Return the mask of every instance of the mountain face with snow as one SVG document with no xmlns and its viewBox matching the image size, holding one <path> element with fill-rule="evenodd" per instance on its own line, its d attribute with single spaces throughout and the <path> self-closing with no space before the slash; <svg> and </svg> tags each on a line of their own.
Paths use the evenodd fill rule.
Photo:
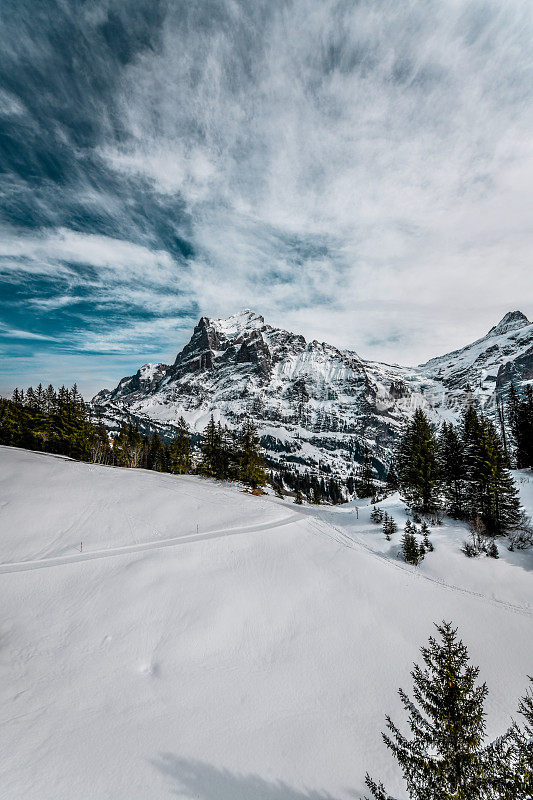
<svg viewBox="0 0 533 800">
<path fill-rule="evenodd" d="M 484 336 L 470 345 L 412 368 L 364 360 L 354 351 L 340 349 L 266 324 L 263 317 L 247 309 L 226 319 L 201 318 L 189 342 L 171 364 L 146 364 L 135 375 L 122 379 L 114 390 L 101 390 L 92 401 L 92 407 L 110 430 L 116 430 L 122 420 L 131 420 L 145 430 L 154 429 L 168 437 L 182 415 L 193 431 L 201 432 L 211 415 L 233 428 L 249 416 L 255 420 L 270 459 L 275 463 L 325 469 L 344 475 L 352 471 L 367 444 L 372 451 L 377 469 L 384 472 L 404 421 L 420 406 L 436 422 L 457 419 L 467 401 L 473 400 L 489 415 L 495 414 L 498 400 L 506 396 L 511 380 L 517 385 L 533 380 L 533 326 L 519 310 L 508 314 Z"/>
</svg>

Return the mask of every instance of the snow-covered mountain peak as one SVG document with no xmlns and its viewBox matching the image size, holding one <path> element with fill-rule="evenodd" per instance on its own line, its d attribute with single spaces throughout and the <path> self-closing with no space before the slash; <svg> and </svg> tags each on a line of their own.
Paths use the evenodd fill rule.
<svg viewBox="0 0 533 800">
<path fill-rule="evenodd" d="M 412 369 L 363 360 L 356 352 L 345 350 L 269 325 L 262 316 L 248 309 L 223 319 L 200 318 L 188 342 L 171 365 L 147 364 L 132 376 L 123 378 L 113 391 L 103 390 L 92 402 L 110 429 L 116 429 L 124 418 L 134 420 L 145 429 L 154 428 L 169 436 L 181 415 L 196 433 L 204 429 L 211 413 L 234 428 L 251 416 L 256 422 L 272 461 L 287 465 L 300 465 L 345 474 L 353 470 L 366 444 L 372 450 L 376 465 L 382 469 L 389 461 L 404 420 L 417 408 L 423 408 L 435 423 L 459 418 L 466 402 L 474 398 L 487 415 L 495 415 L 498 400 L 505 399 L 511 382 L 518 386 L 533 380 L 533 326 L 520 311 L 509 312 L 489 333 L 469 345 Z"/>
<path fill-rule="evenodd" d="M 490 329 L 488 336 L 501 335 L 522 328 L 531 324 L 527 317 L 521 312 L 521 311 L 517 310 L 516 311 L 508 312 L 497 325 Z"/>
<path fill-rule="evenodd" d="M 250 309 L 246 309 L 242 311 L 225 318 L 210 320 L 211 324 L 215 327 L 218 332 L 226 336 L 235 336 L 247 331 L 259 329 L 263 327 L 265 323 L 264 318 Z"/>
</svg>

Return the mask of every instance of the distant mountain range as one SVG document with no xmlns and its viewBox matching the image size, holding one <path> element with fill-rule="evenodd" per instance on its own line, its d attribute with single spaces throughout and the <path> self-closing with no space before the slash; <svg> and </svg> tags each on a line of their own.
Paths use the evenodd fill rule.
<svg viewBox="0 0 533 800">
<path fill-rule="evenodd" d="M 379 472 L 384 473 L 403 422 L 420 406 L 435 421 L 456 420 L 469 397 L 488 414 L 495 417 L 498 399 L 504 399 L 512 380 L 517 386 L 533 380 L 533 324 L 519 311 L 510 312 L 484 336 L 473 343 L 414 368 L 367 361 L 353 351 L 340 349 L 266 324 L 263 317 L 248 309 L 225 319 L 200 318 L 189 341 L 172 364 L 145 364 L 132 376 L 123 378 L 115 389 L 99 391 L 91 405 L 111 431 L 118 428 L 122 420 L 132 420 L 144 430 L 157 430 L 164 436 L 170 436 L 179 417 L 183 416 L 193 431 L 201 432 L 211 415 L 233 427 L 249 416 L 256 421 L 264 445 L 272 461 L 283 465 L 298 464 L 346 475 L 351 472 L 367 444 L 371 448 Z"/>
</svg>

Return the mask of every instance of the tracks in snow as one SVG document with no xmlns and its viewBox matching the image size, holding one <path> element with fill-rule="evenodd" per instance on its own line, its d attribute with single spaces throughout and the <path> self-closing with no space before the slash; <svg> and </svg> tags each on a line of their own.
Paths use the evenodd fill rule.
<svg viewBox="0 0 533 800">
<path fill-rule="evenodd" d="M 155 540 L 119 547 L 42 559 L 10 562 L 0 564 L 0 574 L 30 571 L 106 558 L 156 550 L 185 544 L 237 535 L 260 532 L 266 532 L 301 520 L 302 514 L 294 513 L 277 521 L 248 526 L 241 528 L 222 529 L 196 534 L 189 534 L 157 541 Z"/>
<path fill-rule="evenodd" d="M 474 597 L 496 606 L 524 616 L 533 617 L 533 610 L 529 608 L 485 595 L 482 593 L 449 583 L 441 579 L 426 575 L 415 567 L 412 567 L 405 563 L 396 561 L 390 558 L 384 553 L 375 550 L 358 537 L 354 538 L 331 521 L 325 519 L 318 513 L 315 518 L 317 522 L 323 524 L 317 526 L 322 533 L 336 541 L 340 544 L 351 549 L 363 549 L 373 557 L 386 562 L 389 566 L 407 573 L 419 580 L 425 580 L 447 590 Z M 322 526 L 327 526 L 338 535 L 332 535 L 325 531 Z"/>
<path fill-rule="evenodd" d="M 533 617 L 533 610 L 468 589 L 425 574 L 414 567 L 395 561 L 382 552 L 375 550 L 358 537 L 354 537 L 319 513 L 309 514 L 294 512 L 280 520 L 237 528 L 220 529 L 203 533 L 191 534 L 159 540 L 154 540 L 118 547 L 41 559 L 27 560 L 16 562 L 0 563 L 0 574 L 30 571 L 143 552 L 148 552 L 169 547 L 243 534 L 266 532 L 307 518 L 320 533 L 348 548 L 365 550 L 372 557 L 385 562 L 391 567 L 407 573 L 419 580 L 425 580 L 446 590 L 471 596 L 493 605 L 521 615 Z"/>
</svg>

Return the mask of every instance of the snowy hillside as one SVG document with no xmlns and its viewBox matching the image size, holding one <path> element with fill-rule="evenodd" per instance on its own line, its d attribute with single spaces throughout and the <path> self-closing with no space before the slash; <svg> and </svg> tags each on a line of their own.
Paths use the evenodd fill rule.
<svg viewBox="0 0 533 800">
<path fill-rule="evenodd" d="M 158 800 L 169 798 L 209 800 L 345 800 L 362 795 L 365 770 L 379 776 L 402 798 L 398 775 L 380 739 L 385 713 L 403 721 L 396 688 L 410 688 L 409 669 L 437 620 L 454 620 L 489 686 L 488 734 L 502 732 L 526 684 L 533 660 L 533 555 L 500 549 L 501 559 L 467 560 L 458 550 L 465 533 L 461 526 L 437 528 L 430 533 L 435 549 L 417 569 L 397 560 L 400 533 L 389 543 L 369 520 L 369 507 L 316 508 L 242 493 L 239 488 L 202 479 L 98 466 L 5 447 L 0 448 L 1 711 L 0 797 L 33 800 Z M 518 474 L 524 500 L 533 505 L 533 474 Z M 396 497 L 383 504 L 402 526 L 402 506 Z"/>
<path fill-rule="evenodd" d="M 388 464 L 398 433 L 405 419 L 421 406 L 435 420 L 456 418 L 463 408 L 468 391 L 490 415 L 495 412 L 495 396 L 505 396 L 511 379 L 518 385 L 533 378 L 533 326 L 521 312 L 511 312 L 485 336 L 461 350 L 433 360 L 416 369 L 365 361 L 358 354 L 315 341 L 307 342 L 302 336 L 274 328 L 252 311 L 244 311 L 226 319 L 213 320 L 203 317 L 195 328 L 190 341 L 178 355 L 173 365 L 146 364 L 133 376 L 122 379 L 114 391 L 104 390 L 93 399 L 93 407 L 113 431 L 123 419 L 131 419 L 144 427 L 154 427 L 169 435 L 181 415 L 195 432 L 203 430 L 211 414 L 234 427 L 250 414 L 256 421 L 270 457 L 277 463 L 327 467 L 342 475 L 349 474 L 360 459 L 364 446 L 369 445 L 379 470 Z"/>
</svg>

